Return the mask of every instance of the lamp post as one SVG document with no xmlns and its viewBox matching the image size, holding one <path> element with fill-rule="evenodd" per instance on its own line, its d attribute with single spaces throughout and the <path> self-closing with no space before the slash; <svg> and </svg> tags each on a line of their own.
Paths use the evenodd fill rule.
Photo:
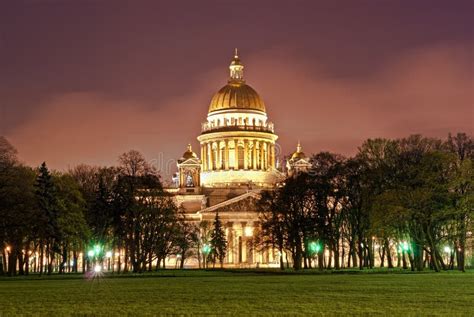
<svg viewBox="0 0 474 317">
<path fill-rule="evenodd" d="M 310 254 L 312 257 L 316 256 L 321 252 L 322 248 L 321 243 L 320 245 L 319 241 L 311 241 L 308 246 Z"/>
<path fill-rule="evenodd" d="M 211 249 L 210 245 L 206 244 L 204 244 L 202 248 L 202 252 L 204 256 L 204 267 L 207 268 L 207 257 L 211 250 Z"/>
</svg>

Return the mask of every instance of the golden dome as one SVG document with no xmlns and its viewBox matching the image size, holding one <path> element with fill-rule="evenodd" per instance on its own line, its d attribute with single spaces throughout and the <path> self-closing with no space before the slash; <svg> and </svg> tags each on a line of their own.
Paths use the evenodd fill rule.
<svg viewBox="0 0 474 317">
<path fill-rule="evenodd" d="M 292 154 L 291 159 L 294 160 L 306 159 L 306 156 L 304 152 L 302 152 L 302 148 L 300 143 L 298 141 L 297 150 Z"/>
<path fill-rule="evenodd" d="M 263 101 L 255 90 L 251 87 L 243 82 L 231 82 L 225 86 L 220 89 L 213 97 L 210 104 L 209 108 L 209 112 L 221 110 L 232 109 L 245 109 L 256 110 L 260 111 L 265 112 L 265 106 Z"/>
<path fill-rule="evenodd" d="M 192 151 L 191 144 L 188 144 L 186 152 L 183 153 L 183 157 L 182 158 L 186 160 L 192 158 L 197 158 L 197 154 Z"/>
<path fill-rule="evenodd" d="M 212 98 L 209 108 L 209 113 L 220 110 L 233 109 L 243 109 L 256 110 L 265 112 L 265 106 L 263 101 L 258 94 L 253 88 L 246 84 L 243 78 L 243 69 L 244 67 L 241 62 L 236 48 L 234 56 L 229 67 L 230 71 L 230 78 L 227 85 L 221 88 Z"/>
</svg>

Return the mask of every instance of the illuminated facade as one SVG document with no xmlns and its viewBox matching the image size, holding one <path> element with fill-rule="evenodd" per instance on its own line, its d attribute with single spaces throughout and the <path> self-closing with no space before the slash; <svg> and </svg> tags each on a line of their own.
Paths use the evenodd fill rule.
<svg viewBox="0 0 474 317">
<path fill-rule="evenodd" d="M 200 143 L 200 159 L 189 144 L 186 151 L 178 161 L 178 168 L 176 198 L 178 205 L 184 209 L 187 219 L 194 222 L 209 221 L 212 225 L 217 211 L 226 229 L 228 245 L 227 256 L 225 260 L 226 266 L 246 267 L 251 266 L 273 266 L 278 258 L 272 250 L 257 252 L 251 245 L 251 239 L 258 221 L 257 201 L 261 190 L 274 188 L 285 179 L 286 175 L 277 169 L 275 149 L 275 143 L 278 137 L 275 133 L 273 123 L 268 120 L 265 104 L 256 91 L 245 82 L 243 74 L 244 67 L 236 50 L 229 67 L 230 73 L 228 83 L 213 96 L 206 119 L 201 128 L 201 133 L 197 138 Z M 309 163 L 299 145 L 289 162 L 288 169 L 291 173 L 308 167 Z"/>
</svg>

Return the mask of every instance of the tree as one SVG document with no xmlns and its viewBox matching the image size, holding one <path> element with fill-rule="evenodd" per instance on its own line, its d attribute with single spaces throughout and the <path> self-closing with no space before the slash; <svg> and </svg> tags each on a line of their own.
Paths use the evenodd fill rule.
<svg viewBox="0 0 474 317">
<path fill-rule="evenodd" d="M 256 237 L 257 239 L 256 244 L 262 249 L 269 248 L 277 248 L 279 252 L 279 257 L 280 269 L 284 270 L 284 265 L 283 256 L 288 239 L 286 232 L 282 215 L 280 210 L 276 208 L 278 203 L 277 196 L 280 191 L 267 191 L 262 191 L 258 206 L 260 211 L 259 216 L 259 220 L 261 229 L 260 234 Z"/>
<path fill-rule="evenodd" d="M 199 227 L 192 223 L 186 222 L 183 215 L 179 220 L 173 240 L 173 243 L 175 251 L 173 253 L 181 260 L 179 265 L 180 269 L 184 269 L 184 264 L 187 258 L 193 256 L 193 250 L 198 248 L 199 240 Z"/>
<path fill-rule="evenodd" d="M 57 191 L 50 173 L 44 161 L 39 169 L 39 173 L 35 183 L 36 190 L 35 194 L 38 202 L 38 208 L 39 212 L 38 219 L 38 235 L 40 242 L 41 262 L 40 266 L 42 269 L 43 263 L 43 252 L 45 252 L 47 260 L 48 258 L 47 269 L 48 275 L 52 273 L 53 267 L 55 260 L 55 254 L 59 252 L 59 242 L 61 239 L 61 234 L 58 223 L 60 208 L 58 202 Z"/>
<path fill-rule="evenodd" d="M 340 262 L 342 225 L 344 220 L 345 206 L 347 198 L 347 194 L 345 188 L 345 165 L 346 159 L 340 155 L 327 152 L 322 152 L 312 157 L 312 168 L 310 174 L 310 178 L 312 194 L 314 198 L 314 208 L 311 216 L 307 220 L 307 225 L 309 228 L 305 231 L 311 231 L 311 228 L 316 228 L 312 234 L 312 238 L 329 247 L 330 254 L 334 254 L 334 264 L 336 269 L 340 269 Z M 320 259 L 318 263 L 322 269 L 322 251 L 319 255 Z M 309 251 L 308 244 L 308 239 L 305 240 L 305 249 Z M 328 261 L 330 266 L 331 261 Z"/>
<path fill-rule="evenodd" d="M 6 269 L 10 276 L 16 275 L 17 271 L 17 263 L 20 270 L 20 274 L 28 274 L 28 260 L 30 248 L 30 243 L 35 239 L 37 224 L 37 208 L 34 191 L 35 173 L 31 168 L 19 165 L 15 166 L 11 166 L 0 173 L 0 246 L 2 249 L 0 256 L 0 274 L 4 273 L 6 261 L 8 257 L 8 266 Z M 5 251 L 8 246 L 8 252 Z"/>
<path fill-rule="evenodd" d="M 4 171 L 7 168 L 15 165 L 18 164 L 17 151 L 13 145 L 11 145 L 5 137 L 1 136 L 0 137 L 0 172 Z"/>
<path fill-rule="evenodd" d="M 218 211 L 216 213 L 215 220 L 214 220 L 210 243 L 211 247 L 211 252 L 214 265 L 217 259 L 219 260 L 221 268 L 223 267 L 224 258 L 225 258 L 227 250 L 227 242 L 224 228 L 222 227 L 222 223 L 219 217 Z"/>
<path fill-rule="evenodd" d="M 456 158 L 455 163 L 455 174 L 450 187 L 454 193 L 453 224 L 450 231 L 453 241 L 454 251 L 456 255 L 458 270 L 465 271 L 465 265 L 466 243 L 468 229 L 471 224 L 474 216 L 474 142 L 471 137 L 463 133 L 459 133 L 455 136 L 449 135 L 445 146 L 448 152 L 454 154 Z"/>
<path fill-rule="evenodd" d="M 59 273 L 64 273 L 66 268 L 71 261 L 68 261 L 72 251 L 73 259 L 72 271 L 77 272 L 78 253 L 84 248 L 85 241 L 89 240 L 90 231 L 85 219 L 84 213 L 86 206 L 78 184 L 70 175 L 66 174 L 54 175 L 53 180 L 56 185 L 59 210 L 59 214 L 57 219 L 59 234 L 61 238 L 60 244 L 62 260 L 59 269 Z"/>
<path fill-rule="evenodd" d="M 149 165 L 141 154 L 135 151 L 131 151 L 120 156 L 121 167 L 119 167 L 120 173 L 114 187 L 112 204 L 114 212 L 113 219 L 113 226 L 119 249 L 123 247 L 125 251 L 125 261 L 129 261 L 134 272 L 143 272 L 147 264 L 151 266 L 153 259 L 157 258 L 158 267 L 172 251 L 173 245 L 173 238 L 178 224 L 177 213 L 177 208 L 170 194 L 166 193 L 155 170 Z M 127 268 L 127 262 L 124 267 Z"/>
</svg>

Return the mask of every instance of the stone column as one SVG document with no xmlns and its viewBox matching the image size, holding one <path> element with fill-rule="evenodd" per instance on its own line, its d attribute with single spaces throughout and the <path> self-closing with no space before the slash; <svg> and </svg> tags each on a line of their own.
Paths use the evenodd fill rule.
<svg viewBox="0 0 474 317">
<path fill-rule="evenodd" d="M 234 142 L 234 149 L 235 153 L 234 154 L 235 158 L 234 156 L 235 159 L 234 170 L 238 170 L 239 168 L 239 162 L 238 151 L 239 153 L 238 148 L 238 139 L 235 139 Z"/>
<path fill-rule="evenodd" d="M 274 169 L 275 167 L 275 147 L 273 143 L 271 146 L 271 165 Z"/>
<path fill-rule="evenodd" d="M 213 161 L 212 146 L 211 142 L 209 142 L 207 143 L 208 159 L 208 170 L 212 170 L 213 168 Z"/>
<path fill-rule="evenodd" d="M 247 170 L 248 168 L 248 140 L 244 140 L 244 169 Z"/>
<path fill-rule="evenodd" d="M 206 152 L 205 148 L 206 148 L 204 144 L 201 144 L 201 160 L 202 170 L 205 171 L 206 171 Z"/>
<path fill-rule="evenodd" d="M 265 170 L 264 159 L 264 143 L 262 140 L 260 143 L 260 170 Z"/>
<path fill-rule="evenodd" d="M 226 263 L 233 263 L 234 261 L 234 240 L 233 242 L 234 237 L 233 226 L 233 222 L 227 222 L 226 225 L 227 231 L 227 235 L 228 249 L 226 257 Z"/>
<path fill-rule="evenodd" d="M 264 142 L 264 169 L 267 170 L 268 168 L 268 143 L 266 142 Z"/>
<path fill-rule="evenodd" d="M 222 162 L 221 158 L 220 141 L 217 141 L 216 144 L 216 169 L 221 169 L 221 162 Z"/>
<path fill-rule="evenodd" d="M 252 147 L 253 156 L 252 169 L 255 170 L 257 169 L 257 164 L 256 166 L 257 160 L 256 155 L 257 157 L 257 152 L 256 148 L 257 142 L 255 139 L 253 142 L 253 149 Z"/>
<path fill-rule="evenodd" d="M 241 222 L 241 259 L 241 263 L 246 263 L 247 261 L 247 240 L 245 236 L 245 232 L 246 222 Z"/>
<path fill-rule="evenodd" d="M 228 170 L 229 168 L 229 153 L 228 140 L 223 141 L 225 142 L 225 146 L 224 155 L 225 155 L 224 160 L 225 166 L 225 170 Z"/>
</svg>

